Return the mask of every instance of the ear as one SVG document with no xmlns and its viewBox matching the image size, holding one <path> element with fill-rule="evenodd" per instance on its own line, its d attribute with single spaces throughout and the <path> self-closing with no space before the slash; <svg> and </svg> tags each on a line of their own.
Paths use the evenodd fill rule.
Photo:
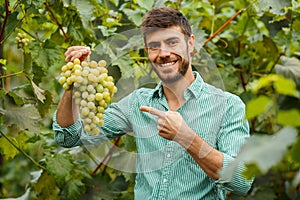
<svg viewBox="0 0 300 200">
<path fill-rule="evenodd" d="M 194 51 L 195 40 L 195 36 L 192 34 L 189 39 L 188 42 L 188 47 L 189 53 L 191 56 Z"/>
</svg>

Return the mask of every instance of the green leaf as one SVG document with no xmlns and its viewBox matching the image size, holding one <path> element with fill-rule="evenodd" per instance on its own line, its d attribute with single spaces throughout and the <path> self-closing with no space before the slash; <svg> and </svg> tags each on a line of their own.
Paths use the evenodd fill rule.
<svg viewBox="0 0 300 200">
<path fill-rule="evenodd" d="M 17 19 L 18 15 L 18 12 L 14 12 L 10 14 L 9 13 L 7 24 L 5 28 L 5 36 L 8 36 L 9 35 L 15 30 L 19 23 L 19 20 Z"/>
<path fill-rule="evenodd" d="M 300 161 L 300 153 L 299 155 L 300 149 L 300 137 L 298 137 L 297 142 L 292 146 L 290 154 L 291 154 L 293 160 L 299 163 Z"/>
<path fill-rule="evenodd" d="M 266 87 L 274 86 L 275 90 L 278 94 L 281 94 L 293 96 L 297 96 L 297 92 L 295 83 L 291 80 L 280 75 L 275 74 L 271 74 L 269 75 L 268 75 L 259 79 L 258 84 L 257 82 L 256 90 L 259 90 Z"/>
<path fill-rule="evenodd" d="M 26 74 L 30 74 L 32 69 L 32 58 L 31 53 L 25 53 L 24 51 L 24 62 L 23 69 Z"/>
<path fill-rule="evenodd" d="M 9 91 L 7 94 L 8 96 L 13 98 L 15 104 L 19 106 L 24 105 L 24 103 L 23 98 L 18 95 L 14 92 L 13 91 Z"/>
<path fill-rule="evenodd" d="M 248 65 L 252 58 L 250 57 L 236 57 L 235 59 L 234 57 L 233 64 L 238 65 L 244 66 L 244 67 Z"/>
<path fill-rule="evenodd" d="M 60 190 L 56 183 L 55 179 L 51 175 L 44 171 L 40 177 L 37 183 L 33 185 L 34 190 L 40 198 L 40 199 L 59 200 L 60 200 L 59 194 Z"/>
<path fill-rule="evenodd" d="M 10 126 L 14 124 L 16 124 L 20 129 L 21 130 L 26 130 L 32 131 L 34 132 L 39 130 L 39 126 L 40 116 L 36 109 L 33 105 L 27 104 L 21 107 L 13 106 L 15 105 L 8 104 L 6 108 L 8 110 L 4 110 L 2 109 L 1 111 L 4 115 L 4 121 L 6 126 Z"/>
<path fill-rule="evenodd" d="M 279 124 L 286 126 L 289 126 L 300 127 L 300 114 L 299 110 L 295 109 L 291 109 L 291 110 L 284 111 L 280 111 L 277 116 L 277 120 Z"/>
<path fill-rule="evenodd" d="M 7 61 L 6 59 L 0 59 L 0 64 L 5 65 L 6 65 Z"/>
<path fill-rule="evenodd" d="M 54 65 L 58 62 L 60 63 L 61 60 L 63 55 L 63 49 L 56 45 L 56 44 L 49 40 L 44 41 L 46 42 L 40 44 L 38 41 L 33 41 L 32 48 L 31 52 L 32 54 L 33 61 L 37 63 L 37 65 L 38 65 L 47 71 L 47 69 Z"/>
<path fill-rule="evenodd" d="M 295 142 L 297 135 L 297 130 L 293 128 L 289 127 L 285 127 L 275 134 L 271 136 L 269 135 L 253 135 L 242 147 L 240 152 L 236 158 L 222 173 L 221 180 L 228 180 L 232 178 L 241 162 L 245 163 L 247 165 L 251 166 L 251 164 L 255 164 L 259 169 L 262 174 L 266 173 L 273 167 L 280 162 L 283 157 L 287 151 L 288 147 Z"/>
<path fill-rule="evenodd" d="M 154 0 L 137 0 L 137 4 L 143 8 L 147 9 L 145 10 L 150 10 L 152 7 L 154 3 Z"/>
<path fill-rule="evenodd" d="M 142 22 L 142 18 L 143 16 L 141 10 L 138 9 L 134 10 L 126 8 L 124 8 L 123 11 L 132 22 L 138 27 L 140 26 Z"/>
<path fill-rule="evenodd" d="M 299 88 L 300 88 L 300 60 L 295 57 L 290 57 L 282 56 L 280 60 L 280 63 L 275 65 L 275 67 L 276 73 L 282 76 L 290 79 L 294 81 Z"/>
<path fill-rule="evenodd" d="M 266 111 L 267 106 L 271 103 L 271 99 L 265 96 L 260 96 L 256 98 L 251 100 L 247 103 L 246 110 L 246 115 L 247 119 L 251 119 L 261 114 Z"/>
<path fill-rule="evenodd" d="M 62 154 L 57 154 L 54 156 L 47 156 L 46 160 L 47 168 L 50 174 L 54 176 L 56 181 L 60 184 L 64 184 L 64 183 L 66 180 L 71 174 L 72 168 L 73 170 L 73 165 L 70 161 L 70 159 L 66 157 Z"/>
<path fill-rule="evenodd" d="M 5 156 L 6 160 L 9 160 L 14 158 L 19 152 L 5 137 L 0 137 L 0 147 L 1 153 Z M 17 142 L 15 138 L 11 136 L 7 135 L 5 136 L 16 145 L 17 145 Z"/>
<path fill-rule="evenodd" d="M 42 118 L 43 117 L 49 112 L 49 111 L 52 106 L 53 102 L 53 100 L 52 93 L 50 91 L 46 90 L 45 92 L 44 90 L 44 95 L 45 99 L 42 103 L 42 101 L 38 101 L 38 110 Z"/>
<path fill-rule="evenodd" d="M 81 17 L 83 26 L 86 30 L 87 31 L 92 32 L 91 25 L 91 20 L 93 16 L 94 7 L 91 3 L 90 1 L 82 0 L 76 0 L 73 6 L 75 6 Z"/>
<path fill-rule="evenodd" d="M 286 95 L 295 96 L 297 95 L 296 85 L 295 84 L 292 80 L 285 78 L 281 76 L 274 82 L 274 86 L 277 92 L 277 93 Z"/>
<path fill-rule="evenodd" d="M 258 6 L 260 10 L 265 11 L 269 11 L 274 14 L 279 15 L 284 15 L 286 12 L 285 8 L 291 6 L 291 1 L 289 0 L 258 0 Z"/>
<path fill-rule="evenodd" d="M 73 200 L 77 200 L 79 196 L 83 194 L 85 190 L 84 184 L 81 180 L 77 179 L 71 180 L 72 181 L 68 181 L 64 188 L 62 192 L 63 192 L 64 196 L 68 198 L 66 199 Z"/>
</svg>

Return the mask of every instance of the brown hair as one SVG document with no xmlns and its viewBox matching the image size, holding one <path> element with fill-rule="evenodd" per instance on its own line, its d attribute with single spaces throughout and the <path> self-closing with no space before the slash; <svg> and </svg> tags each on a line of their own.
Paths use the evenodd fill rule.
<svg viewBox="0 0 300 200">
<path fill-rule="evenodd" d="M 168 28 L 172 26 L 179 26 L 182 30 L 183 34 L 184 34 L 189 37 L 192 33 L 191 31 L 191 27 L 188 21 L 184 15 L 180 12 L 172 8 L 168 7 L 155 7 L 148 11 L 144 17 L 143 16 L 142 27 L 142 33 L 145 39 L 146 35 L 158 29 L 163 28 Z"/>
</svg>

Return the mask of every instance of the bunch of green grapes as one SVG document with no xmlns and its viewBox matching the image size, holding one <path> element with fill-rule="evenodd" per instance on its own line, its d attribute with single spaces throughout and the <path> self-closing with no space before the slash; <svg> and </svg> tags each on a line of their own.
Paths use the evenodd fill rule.
<svg viewBox="0 0 300 200">
<path fill-rule="evenodd" d="M 75 59 L 73 62 L 69 62 L 61 68 L 61 76 L 59 79 L 59 84 L 66 90 L 74 89 L 73 94 L 76 103 L 80 109 L 80 115 L 83 120 L 84 126 L 84 130 L 92 135 L 97 134 L 100 132 L 97 126 L 102 126 L 104 122 L 103 117 L 104 110 L 106 109 L 111 101 L 113 94 L 117 92 L 117 87 L 115 86 L 113 77 L 108 75 L 108 71 L 106 67 L 106 60 L 100 60 L 99 62 L 93 61 L 80 61 L 79 59 Z"/>
<path fill-rule="evenodd" d="M 16 42 L 18 46 L 18 48 L 23 48 L 23 47 L 28 45 L 30 41 L 28 40 L 30 39 L 26 38 L 26 34 L 24 33 L 18 33 L 15 39 Z"/>
</svg>

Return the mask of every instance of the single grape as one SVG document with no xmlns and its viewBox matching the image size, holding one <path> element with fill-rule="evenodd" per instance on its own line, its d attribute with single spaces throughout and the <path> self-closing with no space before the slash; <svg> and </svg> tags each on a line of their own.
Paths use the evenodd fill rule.
<svg viewBox="0 0 300 200">
<path fill-rule="evenodd" d="M 100 60 L 98 63 L 99 66 L 101 67 L 105 67 L 107 64 L 105 60 Z"/>
<path fill-rule="evenodd" d="M 95 100 L 100 101 L 103 99 L 103 94 L 98 92 L 98 93 L 95 94 Z"/>
<path fill-rule="evenodd" d="M 83 116 L 87 116 L 89 113 L 90 112 L 88 107 L 83 107 L 81 110 L 81 115 Z"/>
</svg>

